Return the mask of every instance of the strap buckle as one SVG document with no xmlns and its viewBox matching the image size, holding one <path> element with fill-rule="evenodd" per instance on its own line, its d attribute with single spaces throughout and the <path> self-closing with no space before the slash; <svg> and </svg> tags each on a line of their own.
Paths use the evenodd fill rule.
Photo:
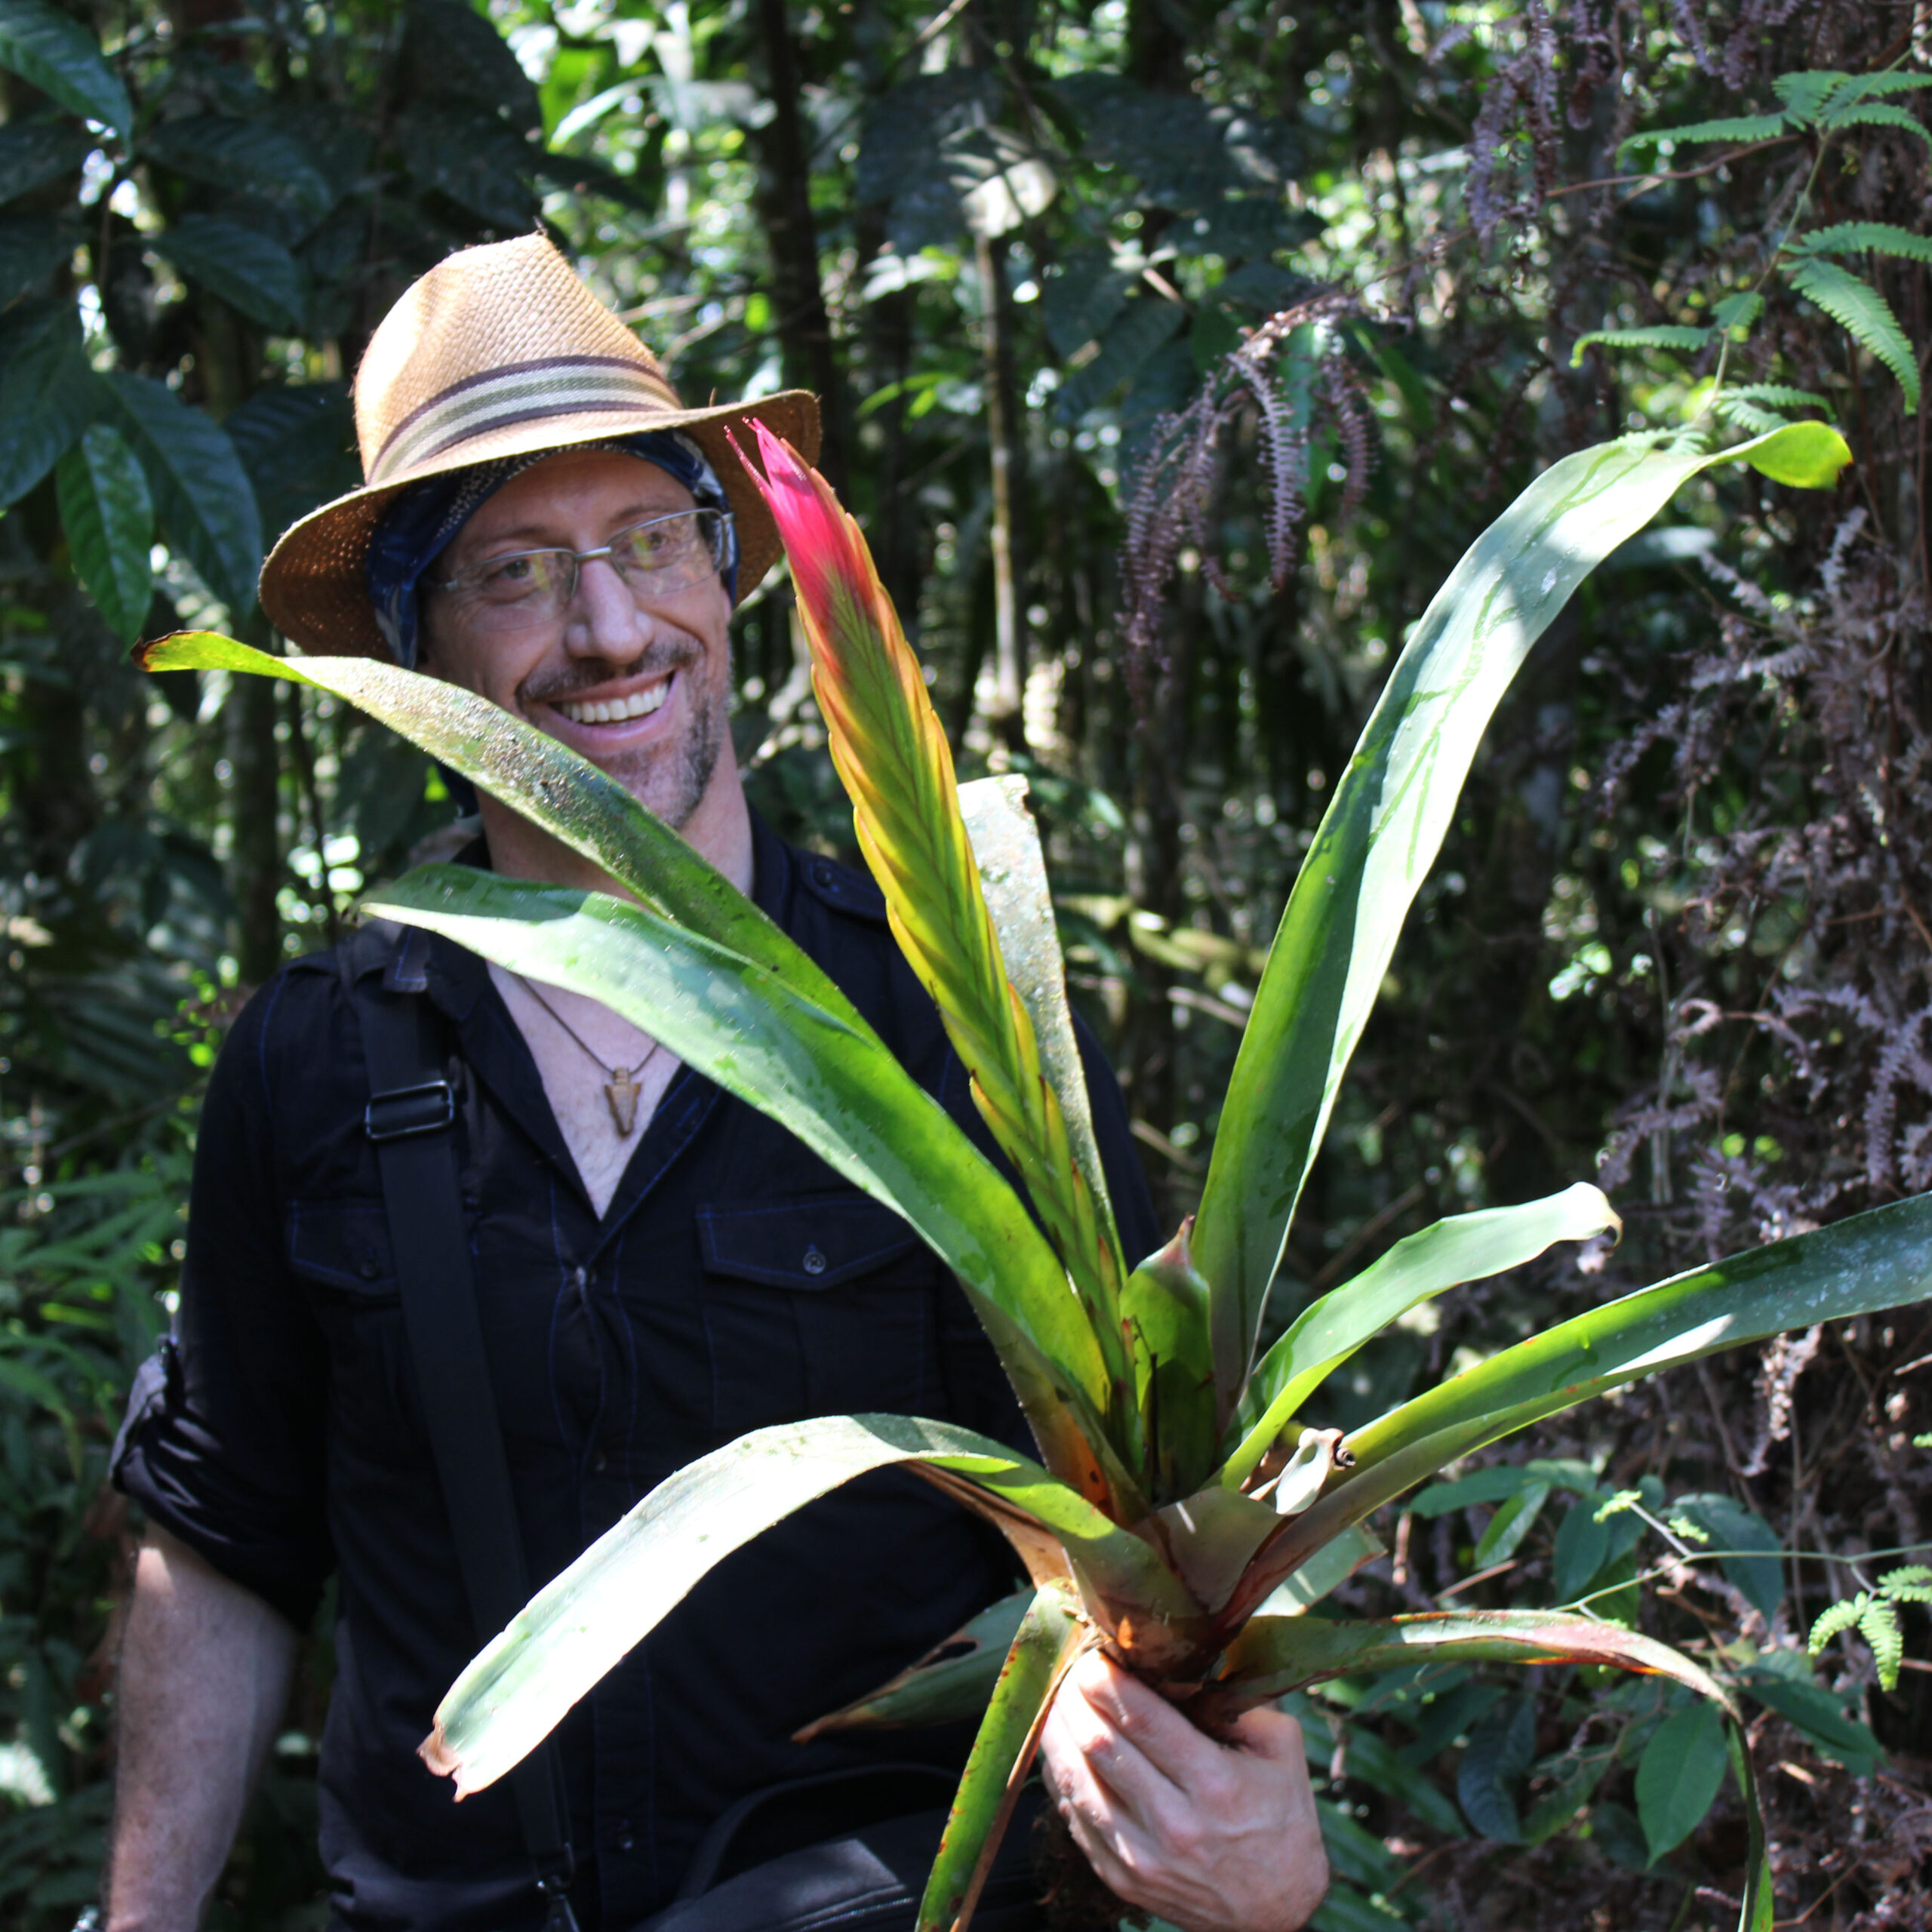
<svg viewBox="0 0 1932 1932">
<path fill-rule="evenodd" d="M 373 1096 L 365 1108 L 364 1126 L 368 1140 L 376 1143 L 440 1131 L 451 1126 L 454 1117 L 454 1094 L 448 1080 L 440 1079 Z"/>
</svg>

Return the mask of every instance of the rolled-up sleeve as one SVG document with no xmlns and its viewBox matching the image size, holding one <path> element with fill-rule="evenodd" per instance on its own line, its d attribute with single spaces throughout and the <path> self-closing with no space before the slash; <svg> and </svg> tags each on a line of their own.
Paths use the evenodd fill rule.
<svg viewBox="0 0 1932 1932">
<path fill-rule="evenodd" d="M 232 1027 L 211 1078 L 196 1143 L 180 1300 L 171 1337 L 137 1377 L 112 1463 L 112 1480 L 159 1524 L 301 1628 L 309 1620 L 334 1559 L 326 1524 L 323 1425 L 327 1353 L 311 1308 L 287 1265 L 269 1097 L 278 1009 L 291 983 L 285 974 L 256 995 Z"/>
</svg>

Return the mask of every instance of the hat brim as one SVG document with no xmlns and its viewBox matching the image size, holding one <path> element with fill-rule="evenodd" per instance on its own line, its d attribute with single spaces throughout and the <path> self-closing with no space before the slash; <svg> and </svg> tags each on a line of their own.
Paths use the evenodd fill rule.
<svg viewBox="0 0 1932 1932">
<path fill-rule="evenodd" d="M 391 502 L 416 481 L 506 457 L 529 454 L 658 430 L 680 429 L 699 444 L 713 467 L 731 505 L 740 549 L 736 601 L 742 603 L 781 553 L 783 545 L 764 501 L 731 448 L 728 432 L 756 421 L 791 443 L 809 463 L 816 460 L 820 438 L 817 399 L 806 391 L 786 391 L 741 404 L 689 410 L 580 409 L 521 421 L 474 438 L 379 487 L 358 488 L 309 513 L 282 535 L 264 563 L 259 582 L 259 600 L 270 623 L 307 653 L 392 657 L 376 622 L 366 578 L 368 546 Z"/>
</svg>

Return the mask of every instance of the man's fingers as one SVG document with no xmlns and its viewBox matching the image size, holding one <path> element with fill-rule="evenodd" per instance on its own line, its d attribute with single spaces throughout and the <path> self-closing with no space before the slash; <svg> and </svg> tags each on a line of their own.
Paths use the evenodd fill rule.
<svg viewBox="0 0 1932 1932">
<path fill-rule="evenodd" d="M 1067 1682 L 1103 1722 L 1115 1744 L 1115 1758 L 1138 1758 L 1170 1786 L 1186 1789 L 1211 1769 L 1217 1748 L 1195 1725 L 1152 1689 L 1097 1651 L 1081 1660 L 1069 1675 Z M 1152 1801 L 1158 1796 L 1143 1777 L 1136 1777 L 1134 1787 Z"/>
<path fill-rule="evenodd" d="M 1271 1706 L 1262 1706 L 1244 1713 L 1232 1726 L 1231 1741 L 1242 1749 L 1276 1762 L 1297 1766 L 1306 1755 L 1302 1727 L 1297 1718 Z"/>
</svg>

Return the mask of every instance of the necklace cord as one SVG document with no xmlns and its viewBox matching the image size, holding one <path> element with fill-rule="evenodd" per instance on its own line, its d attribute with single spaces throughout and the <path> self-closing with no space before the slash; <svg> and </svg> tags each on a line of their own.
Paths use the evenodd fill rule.
<svg viewBox="0 0 1932 1932">
<path fill-rule="evenodd" d="M 599 1068 L 608 1072 L 614 1081 L 633 1081 L 660 1048 L 662 1041 L 654 1041 L 644 1057 L 633 1066 L 627 1069 L 606 1063 L 600 1055 L 524 975 L 512 973 L 512 976 L 548 1014 Z"/>
</svg>

